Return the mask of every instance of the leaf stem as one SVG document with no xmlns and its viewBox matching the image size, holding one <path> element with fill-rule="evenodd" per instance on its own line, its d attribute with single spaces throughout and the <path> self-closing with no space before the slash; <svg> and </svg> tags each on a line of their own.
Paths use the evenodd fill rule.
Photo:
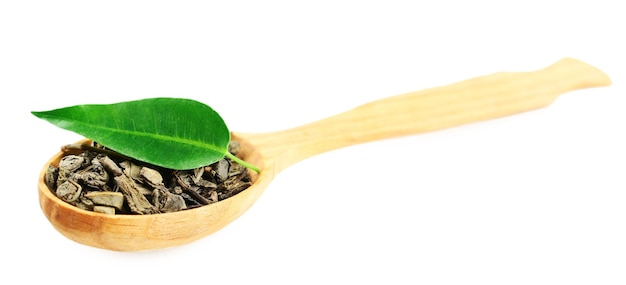
<svg viewBox="0 0 626 285">
<path fill-rule="evenodd" d="M 229 152 L 226 152 L 226 157 L 245 167 L 250 169 L 258 173 L 260 172 L 260 169 L 257 167 L 241 159 L 234 155 Z"/>
</svg>

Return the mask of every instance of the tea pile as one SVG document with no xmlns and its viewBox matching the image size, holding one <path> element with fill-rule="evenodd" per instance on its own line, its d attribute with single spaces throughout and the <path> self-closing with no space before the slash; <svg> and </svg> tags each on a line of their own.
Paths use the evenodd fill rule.
<svg viewBox="0 0 626 285">
<path fill-rule="evenodd" d="M 110 214 L 154 214 L 180 211 L 214 203 L 226 199 L 243 191 L 252 184 L 247 168 L 231 161 L 226 157 L 210 165 L 190 170 L 177 170 L 165 169 L 129 159 L 94 143 L 91 147 L 77 146 L 86 150 L 79 154 L 65 154 L 57 167 L 50 165 L 46 173 L 46 185 L 61 199 L 81 209 Z M 229 147 L 232 154 L 236 155 L 239 148 L 238 142 L 232 141 Z"/>
</svg>

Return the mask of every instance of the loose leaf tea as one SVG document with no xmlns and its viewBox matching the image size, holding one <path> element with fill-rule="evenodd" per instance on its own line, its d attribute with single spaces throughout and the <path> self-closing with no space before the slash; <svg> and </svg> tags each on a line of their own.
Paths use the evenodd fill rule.
<svg viewBox="0 0 626 285">
<path fill-rule="evenodd" d="M 46 184 L 53 193 L 62 200 L 80 209 L 109 214 L 155 214 L 181 211 L 214 203 L 231 197 L 248 188 L 251 184 L 250 174 L 245 167 L 230 160 L 227 156 L 212 164 L 189 170 L 177 170 L 167 169 L 133 160 L 92 143 L 87 150 L 83 149 L 84 145 L 70 145 L 63 149 L 67 151 L 56 166 L 50 165 L 47 169 L 45 177 Z M 230 152 L 236 154 L 238 142 L 232 141 L 229 147 Z M 77 151 L 83 151 L 77 154 L 71 154 Z"/>
<path fill-rule="evenodd" d="M 108 104 L 94 104 L 80 105 L 39 112 L 32 112 L 32 114 L 59 127 L 82 135 L 123 155 L 155 165 L 171 169 L 182 170 L 193 169 L 214 163 L 225 156 L 258 172 L 257 168 L 242 161 L 227 151 L 230 140 L 230 132 L 223 120 L 211 107 L 194 100 L 178 98 L 150 98 L 139 100 Z"/>
</svg>

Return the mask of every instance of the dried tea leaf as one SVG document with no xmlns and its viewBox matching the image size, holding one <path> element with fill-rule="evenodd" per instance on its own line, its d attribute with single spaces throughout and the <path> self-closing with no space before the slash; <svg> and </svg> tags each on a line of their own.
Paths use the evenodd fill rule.
<svg viewBox="0 0 626 285">
<path fill-rule="evenodd" d="M 156 170 L 146 167 L 142 167 L 139 174 L 144 179 L 142 180 L 153 187 L 163 186 L 163 179 L 161 174 Z"/>
<path fill-rule="evenodd" d="M 164 188 L 154 189 L 153 198 L 153 203 L 161 212 L 165 213 L 178 211 L 186 209 L 186 204 L 182 196 L 171 193 Z"/>
<path fill-rule="evenodd" d="M 124 194 L 117 192 L 102 192 L 95 191 L 84 194 L 84 196 L 89 199 L 95 204 L 105 206 L 113 207 L 118 210 L 122 209 L 124 202 Z"/>
<path fill-rule="evenodd" d="M 85 160 L 83 157 L 76 155 L 66 155 L 60 160 L 59 165 L 58 167 L 64 171 L 69 172 L 70 172 L 74 171 L 80 168 Z"/>
<path fill-rule="evenodd" d="M 111 159 L 107 156 L 104 156 L 99 159 L 100 164 L 102 164 L 104 168 L 114 176 L 118 176 L 123 174 L 123 172 L 121 168 Z"/>
<path fill-rule="evenodd" d="M 99 189 L 105 186 L 109 179 L 109 174 L 105 169 L 103 165 L 98 162 L 93 164 L 82 170 L 75 176 L 76 180 L 82 183 L 86 186 Z"/>
<path fill-rule="evenodd" d="M 90 199 L 86 198 L 84 197 L 85 196 L 81 197 L 76 201 L 74 205 L 79 208 L 84 210 L 93 211 L 94 203 Z"/>
<path fill-rule="evenodd" d="M 154 214 L 159 212 L 146 198 L 136 187 L 135 182 L 130 178 L 124 175 L 114 177 L 116 183 L 126 198 L 126 200 L 131 211 L 138 214 Z"/>
<path fill-rule="evenodd" d="M 46 170 L 45 179 L 45 181 L 47 186 L 51 189 L 55 189 L 56 187 L 56 182 L 58 178 L 58 168 L 51 165 L 50 164 Z"/>
<path fill-rule="evenodd" d="M 65 155 L 60 161 L 58 167 L 57 185 L 60 185 L 67 181 L 72 173 L 79 169 L 83 165 L 84 159 L 83 157 L 76 155 Z"/>
<path fill-rule="evenodd" d="M 123 173 L 129 177 L 137 181 L 141 181 L 140 169 L 141 171 L 141 166 L 135 164 L 129 161 L 124 161 L 119 164 L 123 170 Z"/>
<path fill-rule="evenodd" d="M 56 196 L 67 202 L 71 202 L 77 199 L 77 197 L 80 193 L 79 191 L 81 187 L 75 183 L 73 183 L 70 181 L 65 181 L 58 186 L 56 190 Z"/>
<path fill-rule="evenodd" d="M 227 179 L 229 175 L 230 164 L 226 159 L 222 159 L 211 165 L 211 166 L 215 172 L 216 176 L 221 180 L 219 181 L 223 181 Z"/>
<path fill-rule="evenodd" d="M 111 215 L 115 215 L 115 208 L 106 206 L 94 206 L 93 209 L 94 212 L 97 212 Z"/>
</svg>

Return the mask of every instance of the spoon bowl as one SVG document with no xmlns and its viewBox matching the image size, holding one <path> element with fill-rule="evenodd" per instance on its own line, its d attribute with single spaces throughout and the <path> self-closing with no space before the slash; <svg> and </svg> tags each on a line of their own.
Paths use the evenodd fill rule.
<svg viewBox="0 0 626 285">
<path fill-rule="evenodd" d="M 78 208 L 61 200 L 45 183 L 45 176 L 48 165 L 58 166 L 61 159 L 66 153 L 59 152 L 48 161 L 45 168 L 41 171 L 39 179 L 39 199 L 41 207 L 46 216 L 55 228 L 66 237 L 79 243 L 95 247 L 119 251 L 137 251 L 164 248 L 186 244 L 217 231 L 233 221 L 253 205 L 273 178 L 271 171 L 250 172 L 253 185 L 244 191 L 230 198 L 219 202 L 188 210 L 167 213 L 148 215 L 109 215 Z M 237 137 L 233 134 L 232 139 L 240 143 L 240 157 L 262 169 L 265 164 L 259 154 L 250 143 Z M 77 143 L 90 143 L 87 138 Z"/>
<path fill-rule="evenodd" d="M 565 58 L 543 69 L 529 72 L 500 72 L 444 86 L 398 95 L 362 105 L 349 111 L 296 128 L 269 133 L 232 133 L 232 139 L 241 143 L 240 158 L 260 168 L 259 174 L 251 171 L 252 185 L 237 195 L 213 204 L 178 212 L 146 215 L 110 215 L 83 210 L 69 204 L 58 198 L 45 183 L 45 174 L 49 165 L 57 166 L 64 153 L 58 152 L 46 163 L 39 176 L 38 185 L 39 201 L 43 212 L 55 229 L 68 238 L 81 244 L 116 251 L 131 251 L 154 250 L 187 244 L 218 231 L 240 216 L 255 203 L 276 175 L 289 166 L 312 156 L 343 147 L 378 140 L 439 130 L 474 122 L 497 118 L 545 107 L 553 102 L 560 94 L 580 89 L 610 85 L 610 79 L 599 69 L 572 58 Z"/>
</svg>

